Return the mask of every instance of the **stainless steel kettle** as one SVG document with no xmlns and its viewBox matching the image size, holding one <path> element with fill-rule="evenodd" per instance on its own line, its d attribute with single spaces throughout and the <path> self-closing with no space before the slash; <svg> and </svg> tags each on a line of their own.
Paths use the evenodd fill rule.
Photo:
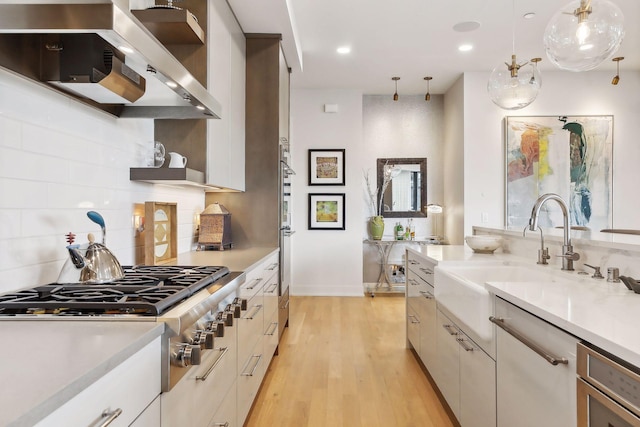
<svg viewBox="0 0 640 427">
<path fill-rule="evenodd" d="M 102 244 L 96 243 L 94 235 L 90 233 L 88 235 L 89 245 L 77 245 L 71 244 L 66 247 L 69 253 L 69 258 L 65 263 L 58 278 L 57 283 L 108 283 L 120 279 L 124 277 L 124 272 L 117 258 L 109 251 L 105 245 L 106 235 L 106 229 L 103 217 L 98 213 L 94 211 L 90 211 L 86 214 L 92 221 L 101 226 L 103 234 Z"/>
</svg>

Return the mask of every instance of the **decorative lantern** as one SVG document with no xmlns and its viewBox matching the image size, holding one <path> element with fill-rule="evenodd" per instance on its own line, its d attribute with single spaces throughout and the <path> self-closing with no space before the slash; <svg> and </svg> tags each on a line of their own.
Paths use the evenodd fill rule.
<svg viewBox="0 0 640 427">
<path fill-rule="evenodd" d="M 206 249 L 210 246 L 221 251 L 227 247 L 232 248 L 231 231 L 231 215 L 227 209 L 217 202 L 208 206 L 200 215 L 200 227 L 198 243 L 198 250 Z"/>
</svg>

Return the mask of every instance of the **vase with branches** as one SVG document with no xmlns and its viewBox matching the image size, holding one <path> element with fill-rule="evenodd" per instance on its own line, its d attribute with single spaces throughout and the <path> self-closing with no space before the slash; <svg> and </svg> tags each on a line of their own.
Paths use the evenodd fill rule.
<svg viewBox="0 0 640 427">
<path fill-rule="evenodd" d="M 369 203 L 369 207 L 372 214 L 369 221 L 369 230 L 372 240 L 381 240 L 384 232 L 384 218 L 382 215 L 384 193 L 394 177 L 393 168 L 388 168 L 386 163 L 383 169 L 384 173 L 382 185 L 379 187 L 373 186 L 369 177 L 369 171 L 365 172 L 364 176 Z"/>
</svg>

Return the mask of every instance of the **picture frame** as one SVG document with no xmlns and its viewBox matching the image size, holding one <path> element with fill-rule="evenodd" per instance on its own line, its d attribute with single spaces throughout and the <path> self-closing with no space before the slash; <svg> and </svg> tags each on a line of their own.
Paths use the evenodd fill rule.
<svg viewBox="0 0 640 427">
<path fill-rule="evenodd" d="M 345 230 L 345 193 L 309 193 L 309 217 L 308 230 Z"/>
<path fill-rule="evenodd" d="M 345 186 L 345 149 L 309 149 L 308 157 L 309 183 L 310 186 L 317 185 L 326 185 Z"/>
<path fill-rule="evenodd" d="M 613 115 L 556 115 L 552 116 L 505 116 L 505 222 L 506 226 L 521 227 L 527 225 L 533 207 L 538 197 L 546 193 L 556 193 L 567 203 L 572 229 L 597 230 L 612 227 L 613 217 L 613 161 Z M 544 211 L 540 223 L 541 227 L 562 227 L 563 215 L 559 205 L 549 203 Z"/>
</svg>

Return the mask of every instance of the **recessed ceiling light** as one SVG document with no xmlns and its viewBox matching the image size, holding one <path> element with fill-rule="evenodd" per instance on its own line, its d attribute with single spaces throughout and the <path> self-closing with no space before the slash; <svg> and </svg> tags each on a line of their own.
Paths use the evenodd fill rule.
<svg viewBox="0 0 640 427">
<path fill-rule="evenodd" d="M 453 26 L 453 30 L 457 32 L 469 32 L 477 30 L 480 26 L 481 25 L 479 22 L 475 21 L 464 21 L 466 22 L 461 22 L 456 24 Z"/>
<path fill-rule="evenodd" d="M 473 49 L 473 45 L 469 44 L 463 44 L 458 46 L 458 50 L 461 52 L 467 52 L 472 50 Z"/>
<path fill-rule="evenodd" d="M 342 46 L 337 48 L 337 53 L 342 54 L 347 54 L 351 52 L 351 48 L 348 46 Z"/>
<path fill-rule="evenodd" d="M 523 16 L 524 19 L 532 19 L 534 18 L 536 14 L 533 12 L 528 12 L 530 13 L 525 13 Z"/>
</svg>

